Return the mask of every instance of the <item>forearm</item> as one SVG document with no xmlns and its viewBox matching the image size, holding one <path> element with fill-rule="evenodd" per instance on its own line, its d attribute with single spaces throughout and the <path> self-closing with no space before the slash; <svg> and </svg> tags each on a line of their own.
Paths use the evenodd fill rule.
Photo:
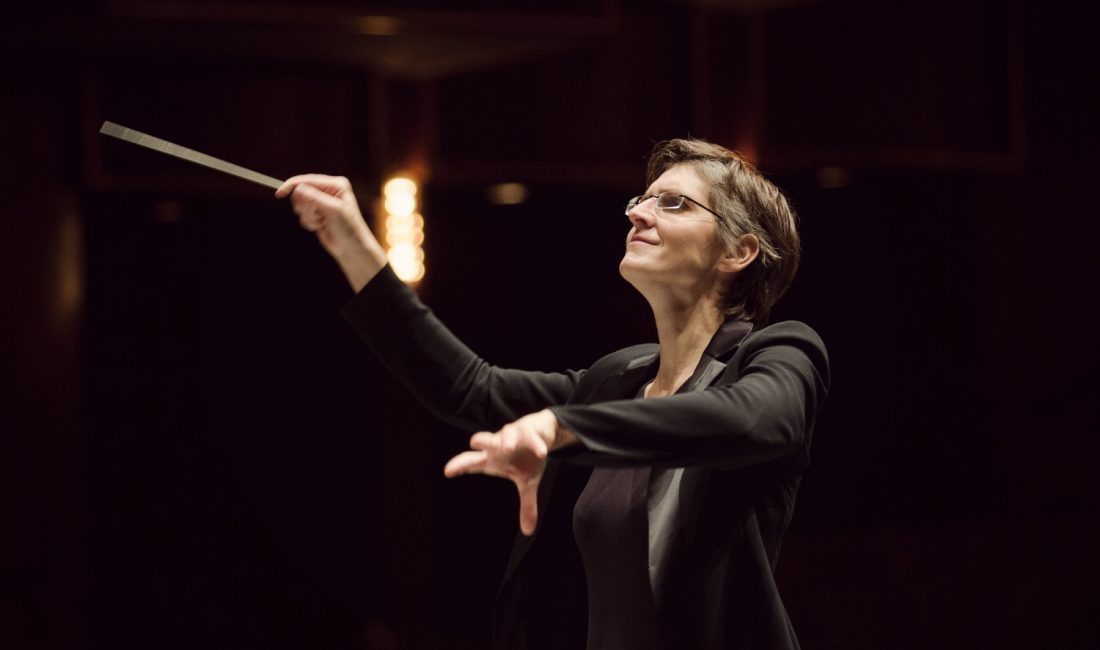
<svg viewBox="0 0 1100 650">
<path fill-rule="evenodd" d="M 498 368 L 487 363 L 466 346 L 436 318 L 424 304 L 384 266 L 344 309 L 344 316 L 383 363 L 435 414 L 458 427 L 469 430 L 494 430 L 527 414 L 567 400 L 579 375 L 575 372 L 545 373 Z"/>
<path fill-rule="evenodd" d="M 374 237 L 365 233 L 352 239 L 337 253 L 332 255 L 355 293 L 359 293 L 378 273 L 388 262 L 384 250 Z"/>
<path fill-rule="evenodd" d="M 653 399 L 624 399 L 591 404 L 573 404 L 551 408 L 561 426 L 574 431 L 582 446 L 561 450 L 559 457 L 586 464 L 615 466 L 632 465 L 655 465 L 676 466 L 711 464 L 732 467 L 746 467 L 806 452 L 814 420 L 828 389 L 823 367 L 814 366 L 809 357 L 794 346 L 784 345 L 760 351 L 743 370 L 743 375 L 735 381 L 684 394 Z"/>
<path fill-rule="evenodd" d="M 605 466 L 680 466 L 712 464 L 734 467 L 745 467 L 797 452 L 805 445 L 805 421 L 797 414 L 788 419 L 747 411 L 719 411 L 720 406 L 705 403 L 702 395 L 648 400 L 622 400 L 598 404 L 557 407 L 553 410 L 563 428 L 574 429 L 582 447 L 562 448 L 559 455 L 576 463 Z M 693 401 L 690 407 L 682 409 L 672 402 Z"/>
</svg>

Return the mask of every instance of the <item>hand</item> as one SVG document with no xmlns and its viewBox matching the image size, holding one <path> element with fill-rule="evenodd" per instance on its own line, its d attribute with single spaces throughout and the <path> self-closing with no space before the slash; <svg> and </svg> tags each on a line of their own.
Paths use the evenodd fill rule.
<svg viewBox="0 0 1100 650">
<path fill-rule="evenodd" d="M 561 445 L 557 440 L 560 427 L 556 416 L 549 410 L 543 410 L 523 417 L 505 426 L 496 433 L 480 432 L 473 435 L 470 440 L 471 450 L 458 454 L 449 461 L 443 471 L 449 479 L 464 474 L 478 473 L 510 479 L 514 482 L 519 493 L 520 505 L 520 529 L 526 536 L 534 533 L 537 521 L 537 491 L 546 463 L 549 450 Z"/>
<path fill-rule="evenodd" d="M 386 263 L 385 253 L 365 222 L 348 178 L 313 174 L 304 174 L 287 179 L 275 192 L 276 198 L 290 197 L 293 210 L 298 216 L 302 227 L 316 234 L 323 247 L 342 267 L 356 292 Z"/>
</svg>

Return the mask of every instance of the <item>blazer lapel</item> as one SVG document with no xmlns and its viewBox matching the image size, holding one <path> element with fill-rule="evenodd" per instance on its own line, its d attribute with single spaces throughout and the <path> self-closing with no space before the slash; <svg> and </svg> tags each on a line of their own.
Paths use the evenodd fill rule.
<svg viewBox="0 0 1100 650">
<path fill-rule="evenodd" d="M 727 363 L 739 345 L 751 331 L 753 326 L 751 322 L 731 319 L 723 323 L 708 345 L 694 373 L 677 392 L 684 393 L 703 389 L 713 384 L 726 369 Z"/>
<path fill-rule="evenodd" d="M 752 330 L 752 322 L 737 320 L 727 320 L 716 333 L 704 353 L 693 375 L 678 392 L 683 393 L 705 389 L 711 385 L 727 370 L 728 362 L 737 348 Z M 693 541 L 699 524 L 698 519 L 703 496 L 710 481 L 711 469 L 707 467 L 692 467 L 684 469 L 680 484 L 680 493 L 681 503 L 696 504 L 695 507 L 686 508 L 678 513 L 682 542 L 690 545 Z"/>
<path fill-rule="evenodd" d="M 738 346 L 753 329 L 753 324 L 748 321 L 733 319 L 726 320 L 715 334 L 705 350 L 705 354 L 715 358 L 728 360 Z"/>
<path fill-rule="evenodd" d="M 627 399 L 635 397 L 647 381 L 651 380 L 655 376 L 660 356 L 655 352 L 637 357 L 625 365 L 621 371 L 609 375 L 585 398 L 584 403 L 595 403 L 608 400 L 621 399 Z"/>
</svg>

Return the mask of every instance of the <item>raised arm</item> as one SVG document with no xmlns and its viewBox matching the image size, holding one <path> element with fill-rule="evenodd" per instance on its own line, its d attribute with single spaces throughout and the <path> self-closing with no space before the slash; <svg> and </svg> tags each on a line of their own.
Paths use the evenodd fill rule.
<svg viewBox="0 0 1100 650">
<path fill-rule="evenodd" d="M 278 198 L 288 196 L 302 226 L 315 233 L 323 247 L 339 265 L 356 294 L 343 313 L 365 342 L 389 368 L 437 417 L 468 431 L 498 428 L 520 417 L 567 401 L 581 372 L 545 373 L 498 368 L 486 362 L 461 342 L 389 269 L 384 252 L 363 218 L 349 181 L 345 178 L 314 174 L 291 177 L 275 192 Z"/>
</svg>

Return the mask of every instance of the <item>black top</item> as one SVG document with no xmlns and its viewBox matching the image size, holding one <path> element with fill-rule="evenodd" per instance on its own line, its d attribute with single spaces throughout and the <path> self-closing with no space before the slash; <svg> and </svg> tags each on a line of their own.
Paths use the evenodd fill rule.
<svg viewBox="0 0 1100 650">
<path fill-rule="evenodd" d="M 650 583 L 646 500 L 651 467 L 633 468 L 596 468 L 593 472 L 575 506 L 574 533 L 584 564 L 589 607 L 586 650 L 655 649 L 661 648 L 656 606 Z"/>
<path fill-rule="evenodd" d="M 518 534 L 494 616 L 494 641 L 497 648 L 579 648 L 585 645 L 587 622 L 583 569 L 572 535 L 573 508 L 593 468 L 685 467 L 680 485 L 677 547 L 655 605 L 653 648 L 798 648 L 797 642 L 771 575 L 783 535 L 791 517 L 801 473 L 808 464 L 814 421 L 824 401 L 829 383 L 828 360 L 820 337 L 801 322 L 778 323 L 744 336 L 744 323 L 728 321 L 713 338 L 696 370 L 697 391 L 657 399 L 634 399 L 645 382 L 656 374 L 657 345 L 633 346 L 605 356 L 587 370 L 546 373 L 497 368 L 484 361 L 458 341 L 387 267 L 346 306 L 344 315 L 368 345 L 434 414 L 467 431 L 494 430 L 531 412 L 548 407 L 584 443 L 554 452 L 539 486 L 539 527 L 531 538 Z M 631 590 L 650 586 L 640 578 Z"/>
</svg>

